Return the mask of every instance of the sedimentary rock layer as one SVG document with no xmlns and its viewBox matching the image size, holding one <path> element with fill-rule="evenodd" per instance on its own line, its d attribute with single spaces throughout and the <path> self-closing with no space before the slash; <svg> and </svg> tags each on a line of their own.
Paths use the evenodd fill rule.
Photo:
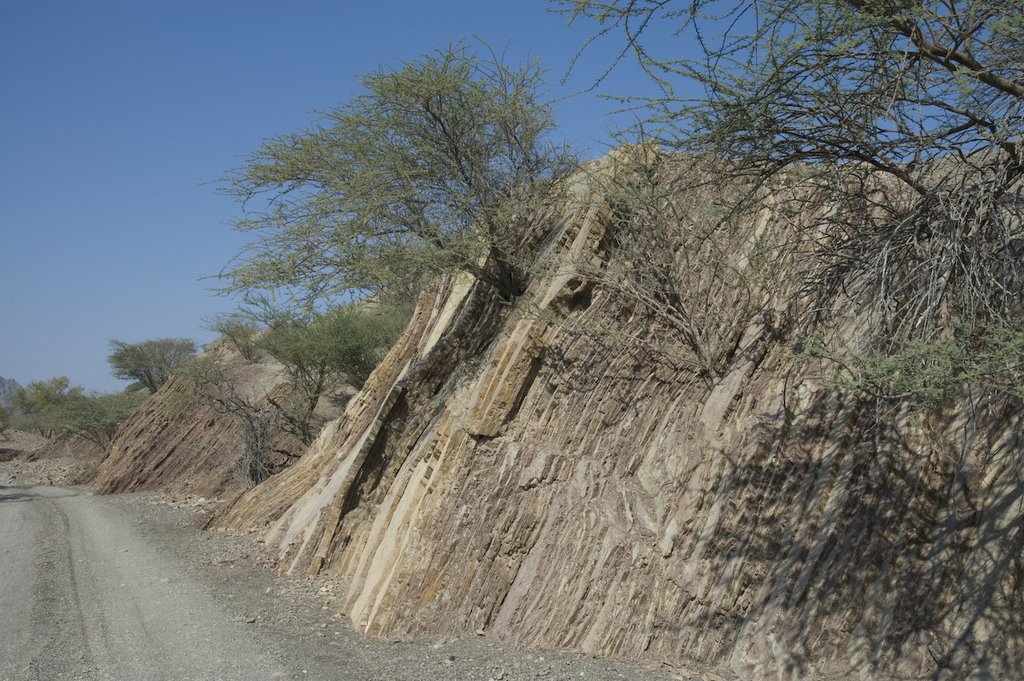
<svg viewBox="0 0 1024 681">
<path fill-rule="evenodd" d="M 238 419 L 194 397 L 187 382 L 172 378 L 164 387 L 149 397 L 119 429 L 110 450 L 98 466 L 93 482 L 100 493 L 149 490 L 157 490 L 208 497 L 233 497 L 245 489 L 238 468 L 243 435 Z M 234 374 L 237 389 L 248 395 L 251 400 L 258 401 L 270 391 L 279 390 L 286 385 L 280 366 L 271 362 L 249 363 L 221 342 L 206 352 L 219 354 Z M 279 452 L 301 453 L 302 446 L 295 437 L 282 431 L 273 433 L 273 449 Z M 282 468 L 291 463 L 292 457 L 279 453 L 271 463 Z"/>
<path fill-rule="evenodd" d="M 339 419 L 328 426 L 298 464 L 240 497 L 218 520 L 223 526 L 264 528 L 289 572 L 334 575 L 347 586 L 347 612 L 362 632 L 384 636 L 480 632 L 520 644 L 575 649 L 598 655 L 715 666 L 746 678 L 790 678 L 858 672 L 877 679 L 885 675 L 1021 676 L 1022 477 L 1018 411 L 1000 400 L 965 395 L 959 407 L 925 415 L 828 387 L 813 364 L 794 362 L 795 340 L 776 327 L 794 298 L 784 288 L 737 327 L 724 370 L 714 375 L 652 359 L 641 348 L 648 321 L 606 293 L 615 285 L 592 275 L 615 257 L 608 243 L 616 212 L 598 184 L 584 177 L 571 187 L 560 211 L 548 215 L 544 273 L 535 276 L 518 310 L 512 311 L 483 285 L 455 277 L 437 282 L 424 296 L 404 336 Z M 751 240 L 774 219 L 768 214 L 751 227 Z"/>
</svg>

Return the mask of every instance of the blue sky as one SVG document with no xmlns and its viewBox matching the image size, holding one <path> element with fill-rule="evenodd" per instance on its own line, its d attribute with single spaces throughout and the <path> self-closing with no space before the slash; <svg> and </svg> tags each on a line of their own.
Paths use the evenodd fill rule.
<svg viewBox="0 0 1024 681">
<path fill-rule="evenodd" d="M 497 49 L 508 45 L 511 61 L 533 56 L 551 71 L 554 97 L 582 90 L 607 66 L 614 46 L 609 42 L 589 50 L 565 86 L 557 84 L 592 26 L 569 28 L 544 0 L 269 2 L 254 0 L 94 1 L 0 0 L 0 376 L 25 382 L 63 375 L 93 391 L 124 386 L 109 376 L 106 358 L 111 337 L 131 342 L 163 336 L 185 336 L 207 343 L 213 336 L 202 328 L 206 319 L 235 307 L 235 301 L 209 292 L 215 282 L 201 279 L 217 273 L 245 242 L 228 224 L 240 213 L 232 200 L 217 193 L 216 178 L 238 165 L 267 137 L 300 129 L 314 120 L 313 112 L 343 102 L 352 94 L 358 75 L 425 54 L 453 40 L 478 36 Z M 597 155 L 607 148 L 615 121 L 605 115 L 616 106 L 591 92 L 560 101 L 556 109 L 564 136 Z M 627 67 L 617 70 L 602 91 L 623 94 L 644 90 L 639 74 Z"/>
</svg>

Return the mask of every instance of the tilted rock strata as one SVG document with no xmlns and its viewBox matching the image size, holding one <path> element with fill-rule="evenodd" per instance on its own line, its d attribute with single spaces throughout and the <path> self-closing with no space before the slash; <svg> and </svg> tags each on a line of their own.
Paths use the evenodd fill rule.
<svg viewBox="0 0 1024 681">
<path fill-rule="evenodd" d="M 187 389 L 173 377 L 167 384 L 147 399 L 119 429 L 109 452 L 99 465 L 93 481 L 99 493 L 157 490 L 208 497 L 230 497 L 245 489 L 236 467 L 244 437 L 237 419 L 200 402 L 190 403 L 182 398 Z M 252 400 L 286 386 L 279 366 L 270 363 L 250 364 L 218 344 L 209 352 L 220 352 L 235 364 L 241 377 L 240 388 L 251 393 Z M 273 450 L 298 454 L 303 450 L 300 442 L 292 435 L 280 431 L 273 434 Z M 278 453 L 273 464 L 283 467 L 291 463 L 292 458 Z"/>
<path fill-rule="evenodd" d="M 404 336 L 339 419 L 325 430 L 297 465 L 241 496 L 218 520 L 224 526 L 263 527 L 289 572 L 337 576 L 347 587 L 347 613 L 367 634 L 393 636 L 481 631 L 518 644 L 575 649 L 598 655 L 715 665 L 745 678 L 796 678 L 853 671 L 921 676 L 945 667 L 953 678 L 1021 677 L 1022 479 L 1018 411 L 996 401 L 925 417 L 825 388 L 761 314 L 746 321 L 726 373 L 713 379 L 648 361 L 629 345 L 579 331 L 587 320 L 611 319 L 628 333 L 638 323 L 582 274 L 587 259 L 602 262 L 612 209 L 585 181 L 573 189 L 545 256 L 564 265 L 534 279 L 524 299 L 534 314 L 511 314 L 484 286 L 458 279 L 439 282 L 425 294 Z"/>
</svg>

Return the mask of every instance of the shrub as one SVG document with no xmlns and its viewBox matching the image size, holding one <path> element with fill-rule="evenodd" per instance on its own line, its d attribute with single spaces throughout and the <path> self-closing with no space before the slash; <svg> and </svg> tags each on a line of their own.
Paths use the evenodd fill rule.
<svg viewBox="0 0 1024 681">
<path fill-rule="evenodd" d="M 807 339 L 801 356 L 823 359 L 839 368 L 838 384 L 883 399 L 902 400 L 917 408 L 925 409 L 945 404 L 956 398 L 965 385 L 1017 398 L 1024 398 L 1024 329 L 993 324 L 973 327 L 961 323 L 954 326 L 951 334 L 929 341 L 909 340 L 896 349 L 883 354 L 872 349 L 860 353 L 845 347 L 840 353 L 831 349 L 818 337 Z"/>
<path fill-rule="evenodd" d="M 118 428 L 145 400 L 148 393 L 145 389 L 130 389 L 120 392 L 84 395 L 76 395 L 57 408 L 53 417 L 57 423 L 57 435 L 61 438 L 76 436 L 81 437 L 106 449 L 110 447 Z"/>
<path fill-rule="evenodd" d="M 259 326 L 243 312 L 234 312 L 218 316 L 208 323 L 207 328 L 217 333 L 227 341 L 246 361 L 253 363 L 259 360 L 260 352 L 257 342 L 260 331 Z"/>
<path fill-rule="evenodd" d="M 384 306 L 379 308 L 346 306 L 331 311 L 308 323 L 294 321 L 271 330 L 258 344 L 283 365 L 292 387 L 289 395 L 277 403 L 290 430 L 305 442 L 311 442 L 319 428 L 313 415 L 320 397 L 336 390 L 346 383 L 360 388 L 404 327 L 409 315 L 408 307 Z"/>
<path fill-rule="evenodd" d="M 196 353 L 196 343 L 190 339 L 184 338 L 163 338 L 143 341 L 138 343 L 128 343 L 115 339 L 110 341 L 112 352 L 108 358 L 114 378 L 138 381 L 144 385 L 151 393 L 155 393 L 167 380 L 173 370 Z"/>
</svg>

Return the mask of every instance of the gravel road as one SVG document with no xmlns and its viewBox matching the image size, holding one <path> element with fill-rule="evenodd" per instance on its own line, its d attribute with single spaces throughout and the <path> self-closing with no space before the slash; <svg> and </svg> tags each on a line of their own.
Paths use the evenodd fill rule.
<svg viewBox="0 0 1024 681">
<path fill-rule="evenodd" d="M 251 535 L 204 532 L 196 528 L 211 505 L 150 493 L 92 496 L 85 487 L 37 487 L 0 465 L 0 681 L 75 679 L 126 681 L 212 681 L 284 679 L 311 681 L 371 680 L 506 681 L 528 680 L 719 679 L 723 677 L 593 658 L 577 654 L 517 649 L 483 636 L 405 641 L 367 640 L 353 631 L 337 596 L 341 588 L 327 580 L 298 579 L 276 574 L 273 557 Z"/>
<path fill-rule="evenodd" d="M 117 508 L 70 490 L 51 487 L 0 487 L 0 678 L 13 680 L 92 679 L 246 679 L 291 677 L 276 660 L 268 659 L 246 632 L 243 624 L 229 619 L 180 568 L 148 544 Z"/>
</svg>

